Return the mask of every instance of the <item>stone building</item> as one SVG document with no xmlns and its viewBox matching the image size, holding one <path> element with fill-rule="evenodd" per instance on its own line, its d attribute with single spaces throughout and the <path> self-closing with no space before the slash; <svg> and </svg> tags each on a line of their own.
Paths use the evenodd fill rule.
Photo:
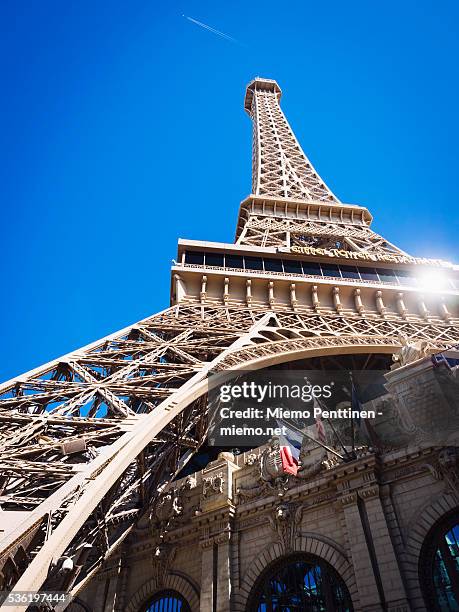
<svg viewBox="0 0 459 612">
<path fill-rule="evenodd" d="M 429 353 L 452 344 L 440 333 L 426 334 L 424 330 L 457 320 L 457 285 L 444 286 L 436 293 L 420 291 L 421 269 L 440 274 L 445 270 L 441 262 L 413 259 L 367 229 L 367 209 L 337 203 L 300 150 L 278 104 L 280 92 L 275 82 L 256 79 L 247 89 L 246 106 L 254 121 L 254 195 L 242 203 L 236 245 L 181 240 L 172 283 L 172 303 L 224 303 L 270 311 L 347 314 L 355 313 L 366 326 L 354 345 L 329 348 L 319 342 L 313 351 L 285 353 L 280 341 L 301 336 L 267 329 L 260 334 L 272 334 L 276 350 L 264 358 L 265 369 L 287 361 L 307 370 L 332 354 L 342 367 L 378 367 L 385 370 L 386 393 L 368 403 L 387 407 L 374 426 L 378 442 L 375 448 L 368 439 L 351 460 L 326 462 L 322 446 L 310 447 L 297 476 L 283 471 L 282 465 L 268 473 L 262 469 L 263 458 L 272 457 L 275 465 L 279 451 L 268 444 L 237 454 L 223 450 L 216 457 L 203 453 L 204 467 L 170 483 L 151 507 L 147 509 L 120 550 L 106 562 L 90 586 L 79 595 L 82 608 L 100 611 L 190 610 L 194 612 L 249 612 L 308 610 L 360 611 L 459 610 L 457 452 L 459 409 L 455 361 L 432 360 Z M 378 334 L 397 335 L 399 341 L 366 340 L 370 325 L 382 320 L 387 324 Z M 294 276 L 299 261 L 286 258 L 291 252 L 302 257 L 302 277 Z M 422 334 L 415 334 L 405 323 L 427 322 Z M 457 282 L 457 267 L 447 268 L 449 282 Z M 393 351 L 399 367 L 394 369 L 386 357 Z M 377 261 L 378 279 L 368 263 Z M 403 334 L 419 340 L 408 343 Z M 358 359 L 350 366 L 349 353 Z"/>
<path fill-rule="evenodd" d="M 366 207 L 341 202 L 322 180 L 302 150 L 280 107 L 281 90 L 275 81 L 257 78 L 246 87 L 245 108 L 253 122 L 253 192 L 241 203 L 234 244 L 180 239 L 171 272 L 170 308 L 0 386 L 0 591 L 66 591 L 74 597 L 69 612 L 278 612 L 309 611 L 345 612 L 459 610 L 458 370 L 459 318 L 459 267 L 447 261 L 412 257 L 371 229 L 372 216 Z M 354 418 L 342 426 L 324 418 L 299 428 L 301 441 L 295 457 L 289 440 L 271 436 L 262 442 L 248 439 L 236 448 L 212 446 L 209 434 L 211 394 L 222 376 L 253 372 L 284 376 L 291 372 L 369 372 L 379 376 L 378 391 L 357 397 L 359 407 L 377 414 L 376 419 Z M 342 390 L 339 405 L 354 408 L 353 382 L 349 399 Z M 5 609 L 18 612 L 28 607 L 20 602 Z"/>
<path fill-rule="evenodd" d="M 281 473 L 272 477 L 261 474 L 260 458 L 272 452 L 270 444 L 236 455 L 225 451 L 198 472 L 173 482 L 161 495 L 152 509 L 140 520 L 129 542 L 105 565 L 89 589 L 80 596 L 88 610 L 157 610 L 154 601 L 183 601 L 181 610 L 231 612 L 275 610 L 454 610 L 457 599 L 457 553 L 459 490 L 458 468 L 459 404 L 455 369 L 444 362 L 439 365 L 427 356 L 387 373 L 389 393 L 383 398 L 393 403 L 396 412 L 409 418 L 407 444 L 375 450 L 361 448 L 356 459 L 327 466 L 320 446 L 314 449 L 310 469 L 304 477 Z M 444 432 L 444 446 L 438 447 L 430 432 L 431 417 L 441 412 L 448 424 Z M 311 579 L 301 595 L 295 571 Z M 456 391 L 455 402 L 444 392 L 448 384 Z M 272 587 L 273 576 L 286 587 L 280 591 Z M 390 429 L 380 436 L 388 442 Z M 439 385 L 438 368 L 444 376 Z"/>
</svg>

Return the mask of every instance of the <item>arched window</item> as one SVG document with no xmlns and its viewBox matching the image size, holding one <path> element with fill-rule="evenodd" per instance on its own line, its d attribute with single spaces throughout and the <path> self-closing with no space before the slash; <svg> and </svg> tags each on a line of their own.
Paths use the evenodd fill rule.
<svg viewBox="0 0 459 612">
<path fill-rule="evenodd" d="M 142 608 L 142 612 L 192 612 L 187 602 L 178 592 L 171 590 L 164 590 L 155 594 L 151 600 Z"/>
<path fill-rule="evenodd" d="M 427 536 L 421 551 L 419 571 L 420 581 L 425 601 L 429 610 L 445 612 L 459 612 L 459 511 L 454 512 L 449 514 L 433 527 Z"/>
<path fill-rule="evenodd" d="M 336 571 L 327 563 L 317 557 L 303 554 L 296 554 L 279 560 L 267 568 L 256 581 L 248 602 L 247 611 L 252 612 L 345 612 L 353 611 L 351 600 L 345 584 Z"/>
<path fill-rule="evenodd" d="M 91 608 L 80 599 L 77 596 L 76 598 L 72 600 L 72 601 L 66 609 L 66 612 L 92 612 Z"/>
</svg>

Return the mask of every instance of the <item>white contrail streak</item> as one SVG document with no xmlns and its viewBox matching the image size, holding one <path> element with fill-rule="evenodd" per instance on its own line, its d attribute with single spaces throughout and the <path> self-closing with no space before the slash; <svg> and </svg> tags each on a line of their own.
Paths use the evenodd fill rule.
<svg viewBox="0 0 459 612">
<path fill-rule="evenodd" d="M 181 15 L 191 22 L 200 27 L 220 37 L 237 44 L 240 44 L 238 40 L 212 27 L 193 18 L 185 15 Z"/>
</svg>

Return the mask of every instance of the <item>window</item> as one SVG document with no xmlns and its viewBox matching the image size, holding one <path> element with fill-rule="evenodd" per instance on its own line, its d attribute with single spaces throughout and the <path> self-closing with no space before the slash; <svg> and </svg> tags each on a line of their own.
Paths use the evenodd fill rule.
<svg viewBox="0 0 459 612">
<path fill-rule="evenodd" d="M 149 603 L 141 609 L 141 612 L 191 612 L 190 607 L 186 601 L 178 592 L 171 590 L 164 590 L 157 593 Z"/>
<path fill-rule="evenodd" d="M 245 256 L 245 267 L 246 269 L 255 270 L 263 270 L 263 259 L 259 257 Z"/>
<path fill-rule="evenodd" d="M 431 529 L 422 547 L 420 558 L 419 576 L 426 604 L 429 610 L 441 612 L 457 612 L 459 608 L 459 511 L 456 510 Z"/>
<path fill-rule="evenodd" d="M 340 265 L 341 274 L 343 278 L 347 278 L 356 279 L 360 280 L 360 275 L 358 269 L 354 266 Z"/>
<path fill-rule="evenodd" d="M 265 271 L 279 272 L 283 272 L 282 261 L 283 260 L 277 259 L 265 259 L 264 261 Z"/>
<path fill-rule="evenodd" d="M 379 282 L 379 278 L 377 273 L 375 269 L 373 268 L 362 267 L 360 268 L 359 269 L 361 278 L 365 280 L 371 281 L 374 282 Z"/>
<path fill-rule="evenodd" d="M 216 266 L 223 267 L 224 265 L 224 261 L 223 254 L 217 253 L 206 253 L 205 257 L 206 265 L 207 266 Z"/>
<path fill-rule="evenodd" d="M 303 272 L 306 275 L 310 275 L 321 276 L 321 272 L 319 263 L 309 262 L 302 262 Z"/>
<path fill-rule="evenodd" d="M 287 273 L 292 274 L 302 274 L 302 271 L 301 262 L 297 260 L 283 260 L 284 267 L 284 271 Z"/>
<path fill-rule="evenodd" d="M 226 258 L 226 267 L 231 268 L 243 268 L 243 257 L 238 255 L 227 254 L 225 260 Z"/>
<path fill-rule="evenodd" d="M 203 252 L 191 251 L 187 251 L 185 254 L 185 263 L 199 265 L 203 265 L 204 261 L 204 254 Z"/>
<path fill-rule="evenodd" d="M 376 270 L 378 274 L 380 279 L 382 282 L 386 282 L 396 284 L 397 282 L 394 271 L 389 269 L 383 269 L 379 268 Z"/>
<path fill-rule="evenodd" d="M 416 284 L 416 280 L 411 271 L 407 270 L 400 269 L 395 271 L 396 274 L 399 282 L 402 285 L 406 285 L 411 286 Z"/>
<path fill-rule="evenodd" d="M 322 263 L 321 266 L 323 275 L 325 276 L 332 277 L 336 277 L 340 278 L 340 273 L 338 265 L 332 264 L 326 264 Z"/>
<path fill-rule="evenodd" d="M 222 267 L 260 271 L 273 272 L 300 275 L 321 276 L 335 278 L 362 280 L 377 283 L 381 282 L 397 284 L 404 286 L 420 286 L 412 269 L 399 269 L 375 268 L 363 266 L 344 265 L 338 265 L 331 263 L 324 263 L 320 264 L 313 261 L 301 261 L 294 259 L 283 259 L 265 258 L 254 256 L 243 256 L 235 254 L 225 254 L 213 252 L 185 251 L 185 263 L 195 265 L 202 265 L 218 267 Z M 450 278 L 445 279 L 444 288 L 459 288 L 459 279 Z"/>
<path fill-rule="evenodd" d="M 297 554 L 278 561 L 265 570 L 257 581 L 249 598 L 247 612 L 319 612 L 349 612 L 353 610 L 351 600 L 346 585 L 334 569 L 327 563 L 316 557 L 301 554 Z"/>
</svg>

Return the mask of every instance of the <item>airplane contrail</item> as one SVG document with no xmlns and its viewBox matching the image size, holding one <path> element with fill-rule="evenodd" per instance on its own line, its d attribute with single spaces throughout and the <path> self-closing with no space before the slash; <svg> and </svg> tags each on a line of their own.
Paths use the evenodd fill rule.
<svg viewBox="0 0 459 612">
<path fill-rule="evenodd" d="M 220 37 L 237 44 L 242 44 L 238 40 L 212 27 L 193 18 L 185 15 L 181 15 L 191 22 L 200 27 Z"/>
</svg>

